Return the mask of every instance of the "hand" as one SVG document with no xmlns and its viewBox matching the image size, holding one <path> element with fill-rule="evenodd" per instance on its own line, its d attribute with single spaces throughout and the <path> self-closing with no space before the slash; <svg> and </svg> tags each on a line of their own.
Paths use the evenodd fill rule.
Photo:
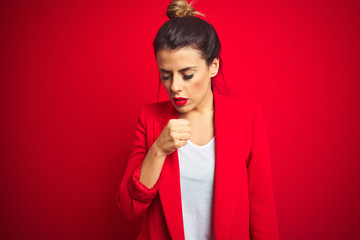
<svg viewBox="0 0 360 240">
<path fill-rule="evenodd" d="M 187 144 L 187 140 L 190 139 L 191 134 L 191 130 L 189 125 L 189 121 L 185 119 L 170 119 L 155 142 L 157 148 L 160 153 L 166 156 L 166 155 L 170 154 L 177 149 Z"/>
</svg>

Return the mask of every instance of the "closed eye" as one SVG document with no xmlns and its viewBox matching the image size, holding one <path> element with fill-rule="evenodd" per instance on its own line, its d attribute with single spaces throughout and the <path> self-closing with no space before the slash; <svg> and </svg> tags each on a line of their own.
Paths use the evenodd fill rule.
<svg viewBox="0 0 360 240">
<path fill-rule="evenodd" d="M 167 80 L 171 77 L 169 76 L 164 76 L 160 79 L 165 80 Z"/>
<path fill-rule="evenodd" d="M 194 74 L 190 74 L 192 75 L 184 75 L 183 78 L 187 80 L 193 78 Z M 161 79 L 164 80 L 168 80 L 171 76 L 172 75 L 168 76 L 162 76 Z"/>
<path fill-rule="evenodd" d="M 193 78 L 193 74 L 189 75 L 184 75 L 183 78 L 185 79 L 189 79 Z"/>
</svg>

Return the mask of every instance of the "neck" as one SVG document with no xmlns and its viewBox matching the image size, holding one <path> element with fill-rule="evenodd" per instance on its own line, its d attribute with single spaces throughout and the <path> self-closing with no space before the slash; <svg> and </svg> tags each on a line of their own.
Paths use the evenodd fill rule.
<svg viewBox="0 0 360 240">
<path fill-rule="evenodd" d="M 204 98 L 199 104 L 196 108 L 193 109 L 193 111 L 201 114 L 205 114 L 212 113 L 214 110 L 214 106 L 213 93 L 211 88 L 209 88 L 209 89 L 204 97 Z"/>
</svg>

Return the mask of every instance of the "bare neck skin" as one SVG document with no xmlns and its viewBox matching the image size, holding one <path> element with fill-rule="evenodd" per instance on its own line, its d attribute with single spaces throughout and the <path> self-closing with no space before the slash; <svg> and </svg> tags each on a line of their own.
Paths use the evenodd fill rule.
<svg viewBox="0 0 360 240">
<path fill-rule="evenodd" d="M 201 146 L 207 144 L 214 136 L 214 123 L 213 119 L 214 115 L 214 111 L 213 94 L 210 89 L 209 93 L 199 105 L 191 111 L 187 113 L 178 113 L 178 118 L 182 118 L 187 119 L 190 123 L 191 132 L 191 136 L 189 140 L 195 144 Z"/>
<path fill-rule="evenodd" d="M 194 120 L 194 118 L 200 118 L 212 116 L 214 112 L 214 108 L 213 93 L 211 89 L 207 92 L 207 93 L 203 100 L 192 110 L 189 112 L 184 113 L 178 112 L 178 118 L 183 118 L 187 119 L 189 118 Z"/>
</svg>

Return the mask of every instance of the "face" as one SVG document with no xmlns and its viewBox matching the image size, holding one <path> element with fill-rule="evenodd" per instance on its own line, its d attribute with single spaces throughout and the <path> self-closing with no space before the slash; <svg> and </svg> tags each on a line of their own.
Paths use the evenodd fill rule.
<svg viewBox="0 0 360 240">
<path fill-rule="evenodd" d="M 186 113 L 192 111 L 197 111 L 201 112 L 209 108 L 209 103 L 212 103 L 211 78 L 217 75 L 219 65 L 219 61 L 217 57 L 209 67 L 206 63 L 205 59 L 201 57 L 201 53 L 199 50 L 192 48 L 183 48 L 172 50 L 165 48 L 166 49 L 159 50 L 156 55 L 156 59 L 158 64 L 161 81 L 167 92 L 173 105 L 179 112 Z M 179 98 L 184 98 L 184 100 L 179 100 Z"/>
</svg>

